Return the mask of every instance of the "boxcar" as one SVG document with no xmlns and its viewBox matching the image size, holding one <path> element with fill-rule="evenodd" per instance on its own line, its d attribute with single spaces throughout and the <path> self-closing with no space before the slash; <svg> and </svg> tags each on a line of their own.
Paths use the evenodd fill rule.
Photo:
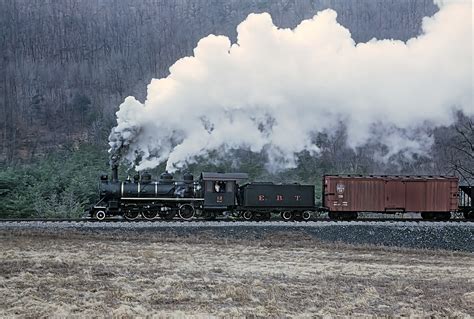
<svg viewBox="0 0 474 319">
<path fill-rule="evenodd" d="M 324 175 L 323 180 L 323 206 L 332 218 L 356 218 L 358 212 L 381 212 L 385 213 L 408 212 L 420 212 L 423 218 L 449 219 L 450 213 L 458 210 L 458 178 L 449 176 L 377 176 L 347 175 Z"/>
</svg>

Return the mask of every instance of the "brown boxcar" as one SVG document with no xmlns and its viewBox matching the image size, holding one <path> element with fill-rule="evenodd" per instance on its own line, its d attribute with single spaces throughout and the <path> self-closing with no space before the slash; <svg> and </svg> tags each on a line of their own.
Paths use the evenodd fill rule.
<svg viewBox="0 0 474 319">
<path fill-rule="evenodd" d="M 455 212 L 458 208 L 458 178 L 449 176 L 371 176 L 348 175 L 324 175 L 323 180 L 323 206 L 330 212 L 427 212 L 431 213 L 440 212 Z"/>
</svg>

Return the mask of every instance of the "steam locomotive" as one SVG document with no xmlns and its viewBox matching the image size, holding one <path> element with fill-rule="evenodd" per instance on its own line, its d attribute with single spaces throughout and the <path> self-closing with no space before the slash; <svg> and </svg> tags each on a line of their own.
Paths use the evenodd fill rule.
<svg viewBox="0 0 474 319">
<path fill-rule="evenodd" d="M 89 217 L 100 220 L 115 216 L 120 216 L 129 220 L 142 219 L 151 220 L 157 218 L 168 220 L 178 217 L 186 221 L 195 218 L 213 219 L 219 216 L 228 215 L 245 220 L 267 220 L 277 214 L 284 220 L 310 220 L 316 212 L 327 212 L 330 219 L 347 220 L 355 219 L 360 212 L 388 213 L 407 212 L 419 212 L 424 219 L 448 220 L 453 212 L 461 212 L 466 219 L 474 219 L 473 200 L 474 190 L 469 186 L 459 186 L 457 177 L 435 176 L 372 176 L 350 175 L 324 175 L 322 185 L 322 201 L 320 205 L 315 204 L 315 185 L 287 184 L 278 184 L 262 182 L 243 183 L 249 176 L 245 173 L 217 173 L 203 172 L 196 181 L 191 173 L 184 174 L 182 180 L 175 180 L 169 172 L 162 173 L 157 180 L 152 180 L 151 175 L 147 173 L 135 176 L 133 180 L 118 181 L 117 166 L 113 166 L 111 178 L 107 175 L 101 175 L 99 184 L 100 201 L 91 207 L 88 213 Z"/>
<path fill-rule="evenodd" d="M 186 220 L 198 217 L 212 219 L 220 215 L 228 214 L 248 220 L 257 219 L 269 219 L 273 213 L 279 213 L 284 220 L 298 219 L 309 220 L 315 208 L 314 201 L 314 186 L 294 184 L 278 185 L 271 183 L 247 183 L 240 185 L 242 181 L 248 179 L 248 175 L 244 173 L 211 173 L 203 172 L 197 181 L 191 173 L 184 174 L 182 180 L 175 180 L 171 174 L 167 172 L 162 173 L 157 181 L 153 181 L 150 174 L 146 173 L 135 176 L 134 180 L 118 181 L 117 166 L 113 167 L 111 179 L 106 175 L 100 176 L 100 201 L 89 210 L 90 217 L 100 220 L 113 216 L 122 216 L 127 219 L 132 220 L 139 218 L 149 219 L 161 218 L 167 220 L 177 217 Z"/>
</svg>

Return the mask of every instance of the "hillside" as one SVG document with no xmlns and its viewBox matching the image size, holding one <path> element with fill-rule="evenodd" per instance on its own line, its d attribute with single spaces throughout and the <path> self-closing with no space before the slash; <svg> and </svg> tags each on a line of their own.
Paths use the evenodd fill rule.
<svg viewBox="0 0 474 319">
<path fill-rule="evenodd" d="M 397 1 L 375 0 L 350 1 L 342 0 L 314 0 L 292 1 L 284 0 L 166 1 L 162 0 L 126 1 L 101 0 L 91 1 L 70 0 L 64 1 L 45 1 L 7 0 L 0 3 L 1 56 L 0 103 L 0 163 L 28 161 L 37 156 L 72 143 L 85 142 L 104 145 L 115 119 L 114 114 L 122 100 L 130 94 L 144 100 L 146 87 L 150 79 L 165 76 L 170 65 L 180 58 L 191 54 L 198 40 L 209 34 L 221 34 L 235 37 L 237 25 L 251 12 L 269 12 L 279 27 L 295 27 L 301 20 L 311 17 L 319 10 L 333 7 L 338 13 L 338 21 L 349 29 L 355 41 L 367 41 L 372 38 L 391 38 L 405 40 L 418 34 L 423 16 L 431 15 L 439 9 L 429 0 L 409 0 Z"/>
</svg>

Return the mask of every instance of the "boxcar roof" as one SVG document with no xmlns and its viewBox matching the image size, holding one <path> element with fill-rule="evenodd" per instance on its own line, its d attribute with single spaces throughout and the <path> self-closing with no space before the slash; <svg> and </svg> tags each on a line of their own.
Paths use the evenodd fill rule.
<svg viewBox="0 0 474 319">
<path fill-rule="evenodd" d="M 345 175 L 337 175 L 330 174 L 324 175 L 324 179 L 325 177 L 334 178 L 365 179 L 393 179 L 398 180 L 403 179 L 401 180 L 407 179 L 414 180 L 412 179 L 425 180 L 434 180 L 451 179 L 449 180 L 455 179 L 459 179 L 455 176 L 433 175 L 354 175 L 349 174 Z"/>
<path fill-rule="evenodd" d="M 206 172 L 202 172 L 201 175 L 201 179 L 204 180 L 228 181 L 230 181 L 248 179 L 248 174 L 246 173 L 218 173 Z"/>
</svg>

